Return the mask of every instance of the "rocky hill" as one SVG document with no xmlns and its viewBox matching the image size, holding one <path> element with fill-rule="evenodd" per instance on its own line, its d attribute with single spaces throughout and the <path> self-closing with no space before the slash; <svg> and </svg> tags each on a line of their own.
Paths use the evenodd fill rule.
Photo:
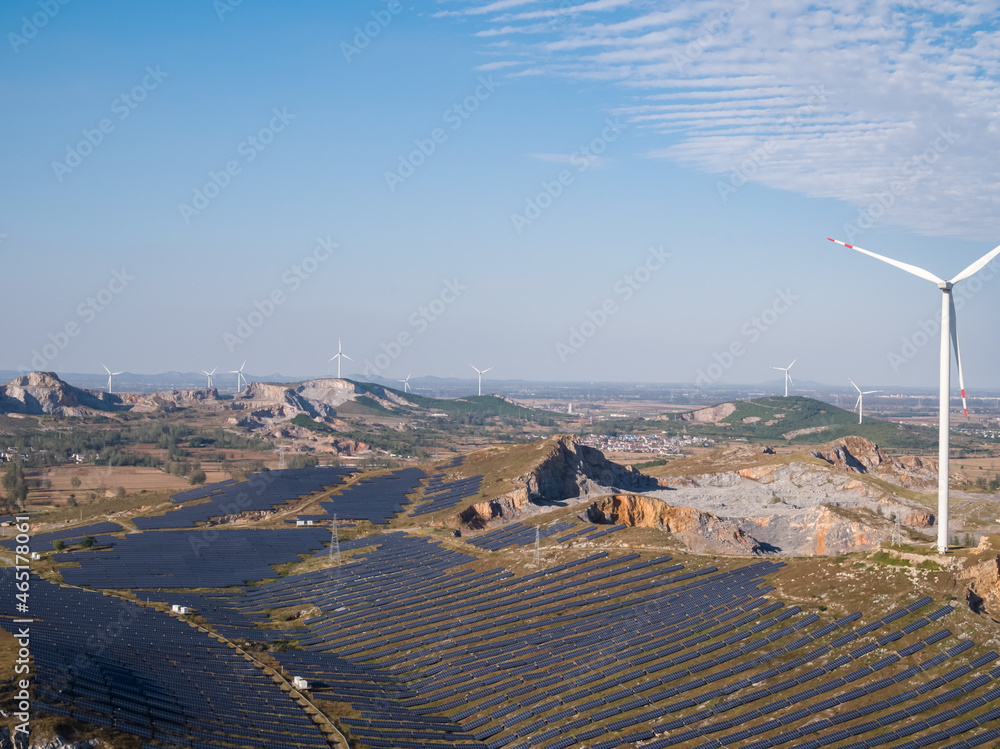
<svg viewBox="0 0 1000 749">
<path fill-rule="evenodd" d="M 858 414 L 815 399 L 797 396 L 788 396 L 730 402 L 696 410 L 674 416 L 694 434 L 732 439 L 739 438 L 751 441 L 782 441 L 790 443 L 805 444 L 857 436 L 891 447 L 909 449 L 926 448 L 934 445 L 935 433 L 930 428 L 898 424 L 866 416 L 863 423 L 858 423 Z"/>
<path fill-rule="evenodd" d="M 85 416 L 100 412 L 129 410 L 138 413 L 168 413 L 185 409 L 233 413 L 231 424 L 253 429 L 269 429 L 286 423 L 300 415 L 327 421 L 338 418 L 340 409 L 352 415 L 367 414 L 426 416 L 434 413 L 517 414 L 532 409 L 525 409 L 507 398 L 488 396 L 441 400 L 406 393 L 376 384 L 355 382 L 347 379 L 327 378 L 282 384 L 253 382 L 235 395 L 222 397 L 215 388 L 138 393 L 109 394 L 70 386 L 53 373 L 34 372 L 17 378 L 0 389 L 0 414 L 9 413 L 41 415 Z"/>
<path fill-rule="evenodd" d="M 0 388 L 0 413 L 37 415 L 52 414 L 63 416 L 85 416 L 100 412 L 119 410 L 123 407 L 121 399 L 116 395 L 76 388 L 62 381 L 54 372 L 33 372 L 18 377 Z"/>
</svg>

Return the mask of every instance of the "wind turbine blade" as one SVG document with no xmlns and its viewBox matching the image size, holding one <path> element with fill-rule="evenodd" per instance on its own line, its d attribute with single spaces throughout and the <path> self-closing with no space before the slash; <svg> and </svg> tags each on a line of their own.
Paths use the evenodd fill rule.
<svg viewBox="0 0 1000 749">
<path fill-rule="evenodd" d="M 862 395 L 859 394 L 859 396 L 856 402 L 855 406 L 853 410 L 855 412 L 857 412 L 858 408 L 860 405 L 862 401 Z"/>
<path fill-rule="evenodd" d="M 864 394 L 870 394 L 882 392 L 881 390 L 873 390 L 871 391 L 864 391 L 863 395 Z"/>
<path fill-rule="evenodd" d="M 485 373 L 492 370 L 492 367 L 491 367 L 484 370 L 483 369 L 483 373 Z"/>
<path fill-rule="evenodd" d="M 848 378 L 851 383 L 860 394 L 861 392 L 859 387 L 855 384 L 851 378 Z"/>
<path fill-rule="evenodd" d="M 978 260 L 959 273 L 952 281 L 953 285 L 973 275 L 981 269 L 1000 253 L 1000 245 Z"/>
<path fill-rule="evenodd" d="M 769 368 L 776 370 L 782 371 L 786 371 L 785 368 L 778 367 L 774 366 L 772 366 Z"/>
<path fill-rule="evenodd" d="M 481 374 L 480 370 L 473 365 L 470 364 L 470 367 L 474 368 L 473 369 Z"/>
<path fill-rule="evenodd" d="M 340 355 L 338 354 L 336 355 L 335 355 L 328 360 L 328 362 L 337 359 Z"/>
<path fill-rule="evenodd" d="M 102 366 L 110 376 L 111 373 L 110 370 L 102 363 Z"/>
<path fill-rule="evenodd" d="M 344 357 L 345 359 L 353 361 L 354 360 L 350 357 L 346 355 L 341 354 L 339 355 Z"/>
<path fill-rule="evenodd" d="M 828 238 L 831 241 L 841 245 L 847 248 L 855 250 L 880 260 L 886 263 L 919 277 L 937 284 L 945 283 L 944 279 L 939 278 L 930 272 L 916 266 L 898 261 L 834 239 Z"/>
<path fill-rule="evenodd" d="M 793 361 L 786 369 L 791 369 L 793 365 L 797 362 L 797 356 Z"/>
<path fill-rule="evenodd" d="M 959 344 L 957 333 L 957 325 L 955 305 L 953 295 L 949 294 L 950 308 L 950 335 L 956 356 L 958 370 L 960 390 L 962 399 L 964 415 L 968 417 L 967 405 L 962 364 L 961 360 Z"/>
</svg>

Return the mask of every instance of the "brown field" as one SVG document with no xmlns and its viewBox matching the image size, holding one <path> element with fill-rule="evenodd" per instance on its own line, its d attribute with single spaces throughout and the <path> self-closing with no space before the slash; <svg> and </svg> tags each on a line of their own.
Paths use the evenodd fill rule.
<svg viewBox="0 0 1000 749">
<path fill-rule="evenodd" d="M 81 465 L 30 469 L 25 473 L 31 487 L 28 499 L 29 507 L 63 507 L 72 492 L 81 503 L 86 501 L 87 492 L 98 492 L 100 499 L 112 495 L 119 485 L 128 493 L 167 491 L 173 493 L 190 488 L 189 482 L 185 479 L 154 468 L 142 467 L 117 467 Z M 35 481 L 42 479 L 49 483 L 46 489 L 34 489 Z M 71 481 L 75 475 L 82 482 L 80 488 L 73 488 Z"/>
</svg>

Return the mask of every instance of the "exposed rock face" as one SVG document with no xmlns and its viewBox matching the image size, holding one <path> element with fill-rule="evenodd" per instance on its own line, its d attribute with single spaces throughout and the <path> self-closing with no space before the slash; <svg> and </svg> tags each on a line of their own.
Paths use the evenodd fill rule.
<svg viewBox="0 0 1000 749">
<path fill-rule="evenodd" d="M 677 537 L 689 548 L 695 551 L 713 553 L 757 554 L 763 553 L 760 544 L 731 521 L 722 519 L 712 514 L 689 507 L 674 507 L 659 499 L 631 494 L 615 494 L 597 500 L 589 506 L 587 513 L 590 520 L 596 523 L 624 524 L 631 527 L 655 528 L 669 533 Z"/>
<path fill-rule="evenodd" d="M 53 372 L 33 372 L 17 378 L 0 388 L 0 413 L 14 413 L 34 415 L 55 414 L 66 416 L 82 416 L 98 411 L 111 411 L 121 408 L 121 399 L 116 395 L 76 388 L 67 384 Z"/>
<path fill-rule="evenodd" d="M 579 444 L 575 436 L 564 436 L 555 441 L 552 451 L 526 478 L 527 496 L 532 501 L 555 501 L 583 496 L 611 488 L 622 491 L 641 491 L 659 488 L 659 482 L 630 467 L 625 467 L 608 460 L 600 450 Z"/>
<path fill-rule="evenodd" d="M 891 540 L 894 525 L 885 519 L 856 512 L 848 512 L 834 506 L 823 505 L 792 515 L 775 515 L 747 519 L 739 524 L 767 547 L 785 554 L 799 555 L 834 555 L 869 549 Z"/>
<path fill-rule="evenodd" d="M 734 403 L 725 403 L 716 406 L 699 409 L 689 413 L 681 414 L 681 421 L 700 423 L 717 423 L 733 414 L 737 408 Z"/>
<path fill-rule="evenodd" d="M 820 446 L 811 452 L 811 456 L 819 458 L 842 471 L 873 475 L 910 488 L 925 489 L 933 486 L 937 482 L 936 466 L 915 457 L 900 460 L 885 455 L 875 443 L 860 437 L 851 436 Z"/>
<path fill-rule="evenodd" d="M 992 555 L 985 560 L 962 571 L 959 575 L 959 579 L 968 580 L 967 599 L 970 604 L 970 608 L 977 613 L 989 614 L 995 617 L 1000 613 L 1000 557 Z"/>
<path fill-rule="evenodd" d="M 459 520 L 470 529 L 479 530 L 486 528 L 493 520 L 498 520 L 500 524 L 513 521 L 531 509 L 527 489 L 520 489 L 483 502 L 473 504 L 459 515 Z"/>
</svg>

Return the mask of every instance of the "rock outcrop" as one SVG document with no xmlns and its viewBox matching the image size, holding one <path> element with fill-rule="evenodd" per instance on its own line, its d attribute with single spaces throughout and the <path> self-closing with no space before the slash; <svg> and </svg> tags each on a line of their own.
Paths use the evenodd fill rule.
<svg viewBox="0 0 1000 749">
<path fill-rule="evenodd" d="M 809 454 L 844 472 L 868 474 L 891 481 L 908 488 L 923 489 L 931 488 L 937 481 L 936 465 L 916 457 L 898 459 L 885 455 L 878 445 L 865 438 L 850 436 L 817 447 Z"/>
<path fill-rule="evenodd" d="M 486 528 L 494 521 L 500 521 L 496 524 L 511 522 L 530 511 L 531 505 L 526 489 L 520 489 L 483 502 L 475 503 L 461 512 L 459 516 L 460 522 L 470 529 L 479 530 Z"/>
<path fill-rule="evenodd" d="M 98 412 L 107 412 L 121 409 L 122 403 L 120 396 L 73 387 L 61 380 L 54 372 L 33 372 L 18 377 L 0 388 L 0 413 L 10 413 L 34 415 L 51 414 L 66 416 L 83 416 Z"/>
<path fill-rule="evenodd" d="M 656 498 L 631 494 L 615 494 L 597 499 L 588 507 L 587 514 L 591 521 L 597 523 L 624 524 L 630 527 L 654 528 L 671 534 L 680 540 L 690 549 L 697 552 L 758 555 L 764 551 L 755 538 L 746 533 L 730 520 L 721 519 L 713 514 L 688 507 L 676 507 Z"/>
<path fill-rule="evenodd" d="M 734 403 L 725 403 L 714 406 L 703 408 L 687 413 L 681 414 L 680 419 L 685 422 L 704 423 L 717 423 L 730 416 L 735 412 L 737 407 Z"/>
<path fill-rule="evenodd" d="M 550 502 L 585 496 L 596 492 L 605 493 L 608 488 L 620 491 L 643 491 L 659 488 L 659 482 L 630 467 L 624 467 L 607 459 L 600 450 L 579 443 L 575 436 L 560 436 L 554 443 L 551 451 L 525 479 L 528 498 L 533 502 Z"/>
</svg>

